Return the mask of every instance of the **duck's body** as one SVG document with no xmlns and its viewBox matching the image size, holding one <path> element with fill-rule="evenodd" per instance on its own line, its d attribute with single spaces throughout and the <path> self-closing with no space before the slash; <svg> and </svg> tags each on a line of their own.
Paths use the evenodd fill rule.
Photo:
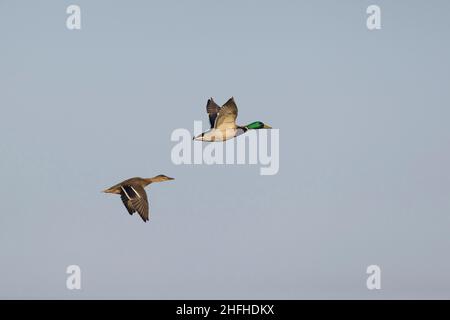
<svg viewBox="0 0 450 320">
<path fill-rule="evenodd" d="M 213 128 L 208 131 L 207 131 L 196 137 L 195 136 L 195 140 L 205 141 L 212 142 L 216 141 L 217 142 L 221 141 L 225 141 L 233 138 L 246 132 L 244 131 L 247 131 L 241 128 L 218 129 Z"/>
<path fill-rule="evenodd" d="M 245 126 L 240 126 L 236 124 L 236 121 L 238 113 L 238 109 L 233 97 L 232 96 L 221 108 L 216 104 L 212 98 L 209 99 L 206 107 L 210 122 L 211 129 L 195 137 L 194 140 L 205 141 L 225 141 L 231 139 L 244 133 L 250 129 L 270 129 L 271 127 L 259 121 L 257 121 Z"/>
<path fill-rule="evenodd" d="M 136 211 L 140 215 L 144 222 L 149 221 L 149 207 L 148 202 L 147 195 L 145 191 L 145 187 L 151 183 L 171 180 L 175 179 L 163 175 L 159 175 L 152 178 L 144 178 L 136 177 L 125 180 L 103 191 L 104 193 L 120 194 L 122 202 L 131 216 Z"/>
</svg>

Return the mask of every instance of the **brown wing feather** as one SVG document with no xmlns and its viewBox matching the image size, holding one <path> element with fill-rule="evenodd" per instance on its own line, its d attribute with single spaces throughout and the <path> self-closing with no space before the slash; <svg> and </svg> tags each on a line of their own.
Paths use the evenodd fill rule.
<svg viewBox="0 0 450 320">
<path fill-rule="evenodd" d="M 237 127 L 236 124 L 236 120 L 238 113 L 237 105 L 236 104 L 234 100 L 234 98 L 230 98 L 220 109 L 214 126 L 215 129 L 234 129 Z"/>
<path fill-rule="evenodd" d="M 143 220 L 145 222 L 149 220 L 149 213 L 148 202 L 147 197 L 143 198 L 136 198 L 132 200 L 132 204 L 135 209 L 141 217 Z"/>
<path fill-rule="evenodd" d="M 130 214 L 136 212 L 140 215 L 144 222 L 149 221 L 149 209 L 147 195 L 143 187 L 139 185 L 122 185 L 123 189 L 121 193 L 121 198 L 125 206 Z"/>
<path fill-rule="evenodd" d="M 211 127 L 212 128 L 214 128 L 214 125 L 218 114 L 221 108 L 214 102 L 213 98 L 209 98 L 207 104 L 206 109 L 208 114 Z"/>
<path fill-rule="evenodd" d="M 123 191 L 122 191 L 120 195 L 123 203 L 130 215 L 131 215 L 137 210 L 134 210 L 132 205 L 127 197 Z"/>
</svg>

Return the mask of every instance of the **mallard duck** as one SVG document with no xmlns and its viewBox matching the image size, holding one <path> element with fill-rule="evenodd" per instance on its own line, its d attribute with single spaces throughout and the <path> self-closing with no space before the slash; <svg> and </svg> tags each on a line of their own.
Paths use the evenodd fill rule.
<svg viewBox="0 0 450 320">
<path fill-rule="evenodd" d="M 147 195 L 144 188 L 148 185 L 152 183 L 166 181 L 170 180 L 174 180 L 174 178 L 171 178 L 164 175 L 158 175 L 152 178 L 144 178 L 136 177 L 128 179 L 105 190 L 102 192 L 116 194 L 120 194 L 122 202 L 131 216 L 136 211 L 140 215 L 144 222 L 149 221 L 149 209 Z"/>
<path fill-rule="evenodd" d="M 240 126 L 236 124 L 236 120 L 238 113 L 238 109 L 233 97 L 231 97 L 221 108 L 214 102 L 213 98 L 208 99 L 206 109 L 208 114 L 211 127 L 209 131 L 203 133 L 193 138 L 194 140 L 207 141 L 224 141 L 235 137 L 242 134 L 251 129 L 271 129 L 271 127 L 260 121 L 253 122 L 245 126 Z"/>
</svg>

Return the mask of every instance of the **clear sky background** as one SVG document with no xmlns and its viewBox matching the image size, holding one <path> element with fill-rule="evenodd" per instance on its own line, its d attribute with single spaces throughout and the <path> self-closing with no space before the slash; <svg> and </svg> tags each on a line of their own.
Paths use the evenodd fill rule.
<svg viewBox="0 0 450 320">
<path fill-rule="evenodd" d="M 143 299 L 252 298 L 256 299 L 347 298 L 450 298 L 450 105 L 449 1 L 183 1 L 0 1 L 0 298 L 136 298 Z M 208 121 L 204 110 L 207 97 L 212 96 L 222 103 L 234 95 L 239 107 L 239 123 L 261 120 L 280 130 L 280 170 L 276 176 L 260 176 L 258 166 L 177 166 L 171 163 L 171 132 L 178 127 L 193 130 L 193 120 Z M 103 194 L 99 191 L 132 176 L 149 177 L 162 173 L 177 179 L 149 187 L 151 218 L 148 224 L 128 215 L 118 196 Z M 372 3 L 382 6 L 382 30 L 370 32 L 366 27 L 366 7 Z M 77 263 L 82 269 L 82 291 L 66 290 L 66 266 Z M 82 31 L 66 30 L 66 7 L 74 3 L 82 7 Z M 366 290 L 366 266 L 377 263 L 382 269 L 382 290 Z"/>
</svg>

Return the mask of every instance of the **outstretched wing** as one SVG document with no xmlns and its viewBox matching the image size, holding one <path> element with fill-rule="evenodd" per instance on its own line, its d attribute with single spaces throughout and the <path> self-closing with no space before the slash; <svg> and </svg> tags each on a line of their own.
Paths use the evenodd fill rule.
<svg viewBox="0 0 450 320">
<path fill-rule="evenodd" d="M 209 98 L 207 104 L 206 109 L 208 114 L 211 127 L 212 128 L 214 128 L 215 121 L 219 112 L 221 108 L 214 102 L 213 98 Z"/>
<path fill-rule="evenodd" d="M 220 108 L 214 127 L 216 129 L 234 129 L 237 127 L 236 124 L 236 120 L 238 113 L 237 105 L 236 104 L 233 97 L 232 97 Z"/>
<path fill-rule="evenodd" d="M 130 215 L 136 212 L 140 215 L 144 222 L 149 221 L 149 209 L 147 196 L 145 191 L 143 187 L 138 185 L 121 185 L 121 198 Z"/>
<path fill-rule="evenodd" d="M 121 195 L 120 193 L 121 199 L 129 214 L 132 215 L 135 211 L 130 201 L 130 198 L 129 200 L 123 191 L 122 190 Z"/>
</svg>

